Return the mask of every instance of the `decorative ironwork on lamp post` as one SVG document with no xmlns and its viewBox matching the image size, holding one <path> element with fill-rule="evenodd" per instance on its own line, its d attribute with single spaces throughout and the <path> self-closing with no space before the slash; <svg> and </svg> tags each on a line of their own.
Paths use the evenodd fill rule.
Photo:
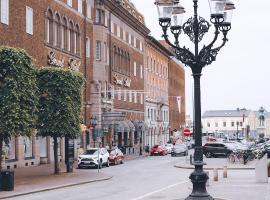
<svg viewBox="0 0 270 200">
<path fill-rule="evenodd" d="M 195 134 L 195 143 L 194 160 L 195 170 L 191 173 L 190 178 L 193 185 L 193 192 L 185 199 L 190 200 L 209 200 L 214 198 L 206 192 L 206 184 L 208 177 L 207 175 L 203 170 L 204 161 L 203 163 L 202 135 L 201 124 L 201 105 L 200 82 L 201 73 L 203 68 L 204 67 L 211 64 L 215 60 L 217 55 L 220 50 L 226 43 L 228 41 L 227 36 L 228 31 L 231 29 L 231 21 L 232 13 L 235 8 L 233 3 L 227 0 L 209 0 L 210 10 L 211 11 L 210 22 L 214 25 L 215 31 L 213 40 L 208 45 L 204 45 L 199 52 L 199 44 L 203 38 L 203 36 L 210 30 L 210 23 L 203 18 L 199 16 L 197 12 L 198 8 L 198 0 L 193 0 L 194 6 L 194 15 L 183 24 L 182 22 L 185 11 L 184 7 L 179 4 L 179 0 L 156 0 L 155 4 L 157 5 L 159 17 L 159 23 L 163 31 L 163 37 L 168 44 L 173 48 L 176 56 L 182 63 L 191 68 L 194 80 L 194 96 Z M 187 35 L 194 44 L 194 52 L 184 46 L 180 47 L 179 37 L 182 32 Z M 214 46 L 221 32 L 223 35 L 222 42 L 219 46 L 215 47 Z M 168 31 L 169 27 L 175 41 L 172 43 L 169 39 Z"/>
</svg>

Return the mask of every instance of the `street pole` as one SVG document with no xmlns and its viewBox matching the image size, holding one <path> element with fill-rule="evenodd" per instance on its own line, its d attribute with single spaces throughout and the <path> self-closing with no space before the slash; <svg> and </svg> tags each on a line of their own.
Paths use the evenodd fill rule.
<svg viewBox="0 0 270 200">
<path fill-rule="evenodd" d="M 182 63 L 191 68 L 192 74 L 194 81 L 194 126 L 195 124 L 194 133 L 195 141 L 194 162 L 191 164 L 195 165 L 195 169 L 189 177 L 193 185 L 192 193 L 185 200 L 213 200 L 213 197 L 206 192 L 206 183 L 209 178 L 207 174 L 203 170 L 204 161 L 203 160 L 202 135 L 201 118 L 201 101 L 200 80 L 202 69 L 216 60 L 216 57 L 221 48 L 228 42 L 227 35 L 228 31 L 231 29 L 231 25 L 229 16 L 234 8 L 234 4 L 231 2 L 226 3 L 226 0 L 209 0 L 209 3 L 211 11 L 211 18 L 210 20 L 213 24 L 215 29 L 214 38 L 211 43 L 207 45 L 203 45 L 202 49 L 199 52 L 199 43 L 210 28 L 210 23 L 203 18 L 198 16 L 197 12 L 198 10 L 198 0 L 193 0 L 194 13 L 193 17 L 190 18 L 182 25 L 182 19 L 185 12 L 184 7 L 180 5 L 178 0 L 156 0 L 156 4 L 158 8 L 159 18 L 159 23 L 163 31 L 163 37 L 168 44 L 173 48 L 176 56 Z M 192 52 L 186 47 L 180 47 L 179 41 L 179 37 L 182 31 L 187 35 L 194 44 L 194 52 Z M 213 47 L 217 40 L 219 35 L 222 31 L 223 35 L 222 44 L 217 47 Z M 169 27 L 175 39 L 173 43 L 170 40 L 167 32 Z"/>
<path fill-rule="evenodd" d="M 239 122 L 237 120 L 237 133 L 236 131 L 237 137 L 237 142 L 239 137 L 238 136 L 238 133 L 239 135 L 238 130 Z"/>
</svg>

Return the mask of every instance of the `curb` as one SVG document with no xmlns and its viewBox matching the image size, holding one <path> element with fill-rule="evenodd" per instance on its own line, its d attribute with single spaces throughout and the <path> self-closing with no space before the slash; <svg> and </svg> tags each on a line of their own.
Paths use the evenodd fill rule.
<svg viewBox="0 0 270 200">
<path fill-rule="evenodd" d="M 113 176 L 110 176 L 106 178 L 97 179 L 75 183 L 63 185 L 61 185 L 53 187 L 41 189 L 29 192 L 22 193 L 0 197 L 0 199 L 7 199 L 16 197 L 21 196 L 43 192 L 55 190 L 64 188 L 69 187 L 80 185 L 96 182 L 99 182 L 109 180 L 113 178 Z"/>
<path fill-rule="evenodd" d="M 227 167 L 228 170 L 256 170 L 254 169 L 256 168 L 252 167 L 238 168 L 234 167 Z M 212 170 L 216 169 L 219 170 L 223 170 L 223 167 L 216 167 L 218 168 L 210 167 L 205 167 L 202 169 L 207 170 Z M 183 166 L 175 165 L 174 166 L 175 168 L 188 169 L 194 169 L 194 167 Z"/>
</svg>

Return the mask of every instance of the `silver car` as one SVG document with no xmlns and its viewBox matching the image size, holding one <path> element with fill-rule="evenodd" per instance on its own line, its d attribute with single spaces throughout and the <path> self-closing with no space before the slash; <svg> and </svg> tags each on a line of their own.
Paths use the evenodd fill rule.
<svg viewBox="0 0 270 200">
<path fill-rule="evenodd" d="M 175 145 L 174 146 L 172 149 L 171 155 L 172 157 L 180 155 L 187 156 L 188 154 L 188 147 L 183 143 L 179 143 Z"/>
</svg>

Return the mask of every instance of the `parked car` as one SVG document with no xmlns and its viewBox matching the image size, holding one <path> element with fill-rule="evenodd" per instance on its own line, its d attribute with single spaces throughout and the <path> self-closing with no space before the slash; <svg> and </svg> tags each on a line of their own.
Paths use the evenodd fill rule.
<svg viewBox="0 0 270 200">
<path fill-rule="evenodd" d="M 203 154 L 208 158 L 212 158 L 210 157 L 221 155 L 226 156 L 228 155 L 236 149 L 236 145 L 232 143 L 224 143 L 213 142 L 209 143 L 206 143 L 203 147 Z"/>
<path fill-rule="evenodd" d="M 151 156 L 158 155 L 163 155 L 164 156 L 168 154 L 167 150 L 164 146 L 160 145 L 155 145 L 151 148 L 150 153 Z"/>
<path fill-rule="evenodd" d="M 171 143 L 167 143 L 166 145 L 165 143 L 165 148 L 166 148 L 168 153 L 170 154 L 172 150 L 173 146 L 173 144 Z"/>
<path fill-rule="evenodd" d="M 114 164 L 115 165 L 119 164 L 123 164 L 124 156 L 121 150 L 119 149 L 111 149 L 113 150 L 109 150 L 109 160 L 110 164 Z"/>
<path fill-rule="evenodd" d="M 180 155 L 187 156 L 188 154 L 188 146 L 187 148 L 186 144 L 182 143 L 179 143 L 175 145 L 174 146 L 172 149 L 171 155 L 172 157 Z"/>
<path fill-rule="evenodd" d="M 108 168 L 110 164 L 109 159 L 109 154 L 106 148 L 88 148 L 83 154 L 79 155 L 78 162 L 78 168 L 89 167 L 101 167 L 104 165 L 106 165 Z"/>
</svg>

